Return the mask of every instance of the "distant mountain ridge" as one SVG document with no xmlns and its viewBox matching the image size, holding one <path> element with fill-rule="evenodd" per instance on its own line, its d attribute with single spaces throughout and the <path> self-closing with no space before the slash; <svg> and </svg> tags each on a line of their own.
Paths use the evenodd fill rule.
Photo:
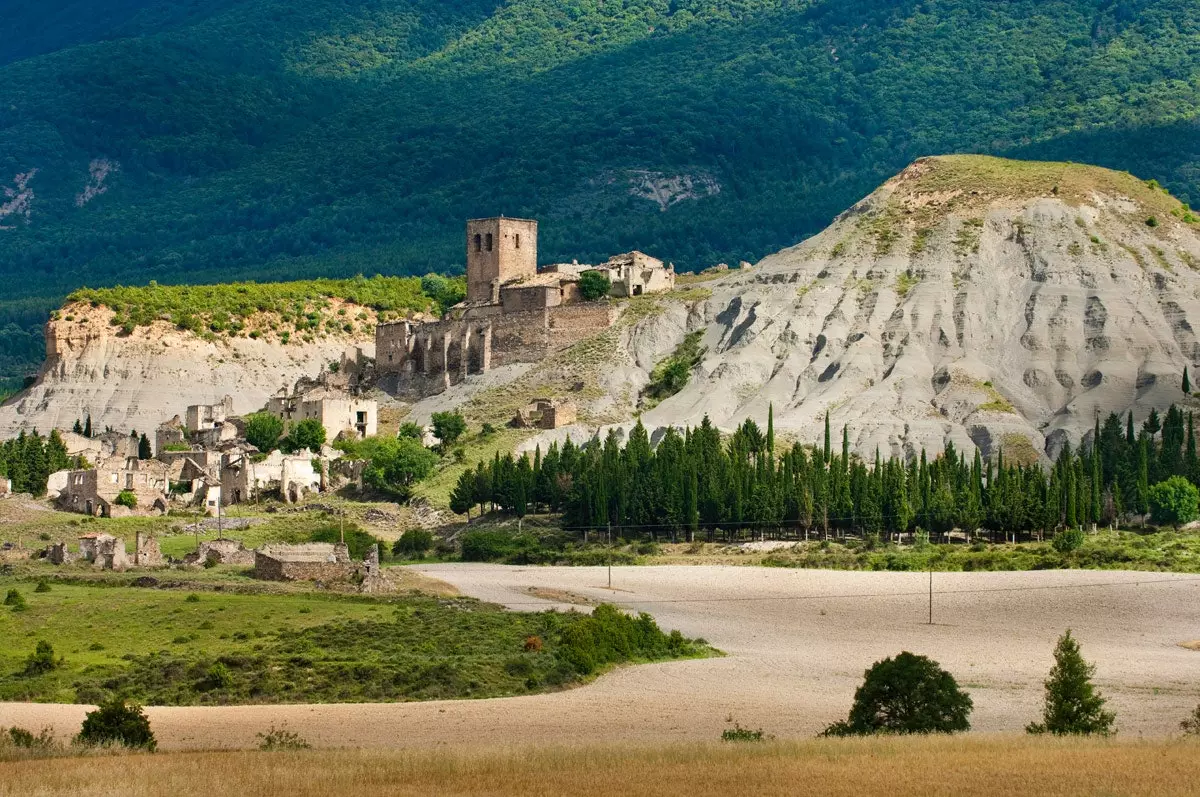
<svg viewBox="0 0 1200 797">
<path fill-rule="evenodd" d="M 51 0 L 36 4 L 2 0 L 0 43 L 0 251 L 0 378 L 35 368 L 44 313 L 79 285 L 203 282 L 441 271 L 461 265 L 461 219 L 498 213 L 539 217 L 545 259 L 590 259 L 637 247 L 689 268 L 760 257 L 818 231 L 842 209 L 921 154 L 972 151 L 1089 161 L 1157 178 L 1185 201 L 1200 201 L 1200 142 L 1194 120 L 1200 107 L 1200 7 L 1186 0 L 899 0 L 508 0 L 191 0 Z"/>
</svg>

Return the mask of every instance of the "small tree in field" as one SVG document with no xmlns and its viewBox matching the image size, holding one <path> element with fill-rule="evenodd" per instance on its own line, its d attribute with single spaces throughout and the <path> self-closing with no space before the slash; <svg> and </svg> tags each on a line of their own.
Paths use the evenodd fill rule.
<svg viewBox="0 0 1200 797">
<path fill-rule="evenodd" d="M 86 714 L 81 730 L 75 740 L 81 744 L 96 745 L 116 743 L 126 747 L 144 749 L 152 753 L 156 748 L 156 741 L 147 717 L 140 706 L 126 703 L 122 698 L 115 698 L 107 702 L 101 703 L 97 709 Z"/>
<path fill-rule="evenodd" d="M 460 413 L 453 411 L 432 413 L 431 420 L 434 433 L 441 441 L 442 450 L 447 452 L 466 430 L 467 426 L 465 419 Z"/>
<path fill-rule="evenodd" d="M 406 558 L 421 559 L 434 543 L 433 533 L 424 529 L 409 529 L 392 545 L 393 556 Z"/>
<path fill-rule="evenodd" d="M 1046 697 L 1042 723 L 1029 724 L 1026 731 L 1031 734 L 1080 735 L 1108 735 L 1115 732 L 1112 727 L 1116 714 L 1104 710 L 1105 700 L 1095 689 L 1091 681 L 1095 668 L 1083 659 L 1078 644 L 1067 630 L 1058 641 L 1054 655 L 1055 663 L 1045 684 Z"/>
<path fill-rule="evenodd" d="M 973 706 L 971 698 L 959 688 L 954 678 L 929 657 L 903 652 L 897 656 L 877 662 L 865 672 L 864 682 L 855 693 L 854 702 L 847 720 L 832 724 L 822 734 L 826 736 L 846 736 L 885 733 L 907 734 L 952 733 L 969 730 L 969 716 Z"/>
<path fill-rule="evenodd" d="M 1152 520 L 1157 524 L 1179 526 L 1195 520 L 1200 510 L 1200 491 L 1187 478 L 1180 476 L 1172 476 L 1166 480 L 1158 483 L 1149 488 L 1148 495 Z"/>
<path fill-rule="evenodd" d="M 1180 724 L 1181 729 L 1185 735 L 1200 737 L 1200 705 L 1198 705 L 1194 711 L 1184 720 Z"/>
</svg>

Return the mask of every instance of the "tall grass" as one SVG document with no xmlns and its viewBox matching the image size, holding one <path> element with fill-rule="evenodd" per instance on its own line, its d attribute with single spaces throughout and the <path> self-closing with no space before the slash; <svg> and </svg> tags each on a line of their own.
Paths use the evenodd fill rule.
<svg viewBox="0 0 1200 797">
<path fill-rule="evenodd" d="M 701 795 L 823 795 L 841 797 L 954 795 L 958 797 L 1004 797 L 1012 795 L 1157 795 L 1164 797 L 1195 794 L 1195 776 L 1200 744 L 1181 742 L 1058 740 L 1003 737 L 783 741 L 750 746 L 710 744 L 518 749 L 477 752 L 425 752 L 327 751 L 167 754 L 0 763 L 0 795 L 168 794 L 174 797 L 286 794 L 290 797 L 413 795 L 654 795 L 697 797 Z"/>
</svg>

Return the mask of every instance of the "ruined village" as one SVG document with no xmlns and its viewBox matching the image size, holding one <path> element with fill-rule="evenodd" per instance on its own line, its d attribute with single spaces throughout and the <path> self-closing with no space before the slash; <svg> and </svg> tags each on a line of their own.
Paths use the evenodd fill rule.
<svg viewBox="0 0 1200 797">
<path fill-rule="evenodd" d="M 535 220 L 497 217 L 466 222 L 466 298 L 439 318 L 426 314 L 377 325 L 374 347 L 351 346 L 324 370 L 281 387 L 262 407 L 238 414 L 239 397 L 226 394 L 211 404 L 187 405 L 148 434 L 110 428 L 94 433 L 90 424 L 56 430 L 74 467 L 49 474 L 46 493 L 56 510 L 97 518 L 118 518 L 193 512 L 211 520 L 189 526 L 219 531 L 215 540 L 197 541 L 195 550 L 180 558 L 164 557 L 154 535 L 137 533 L 131 541 L 102 532 L 85 532 L 74 542 L 59 541 L 33 554 L 55 565 L 82 564 L 103 570 L 224 565 L 251 567 L 257 579 L 355 585 L 361 592 L 387 588 L 380 578 L 378 546 L 354 562 L 344 542 L 268 543 L 254 550 L 223 535 L 238 524 L 228 518 L 231 509 L 264 501 L 298 507 L 325 494 L 362 492 L 364 461 L 343 456 L 336 443 L 374 438 L 379 430 L 380 395 L 410 400 L 437 394 L 470 377 L 512 363 L 537 363 L 612 325 L 621 309 L 609 301 L 671 291 L 675 285 L 674 267 L 639 251 L 618 255 L 599 265 L 558 264 L 537 268 L 538 224 Z M 284 435 L 303 422 L 320 424 L 324 442 L 311 448 L 260 450 L 247 439 L 247 417 L 259 412 L 277 419 Z M 530 395 L 508 423 L 518 429 L 551 430 L 576 424 L 578 409 L 572 397 Z M 590 275 L 602 277 L 605 295 L 585 297 L 579 283 Z M 28 555 L 16 542 L 7 540 L 3 554 L 10 559 Z M 421 442 L 430 448 L 440 443 L 431 426 L 421 430 Z M 0 480 L 0 498 L 11 493 L 11 480 Z"/>
</svg>

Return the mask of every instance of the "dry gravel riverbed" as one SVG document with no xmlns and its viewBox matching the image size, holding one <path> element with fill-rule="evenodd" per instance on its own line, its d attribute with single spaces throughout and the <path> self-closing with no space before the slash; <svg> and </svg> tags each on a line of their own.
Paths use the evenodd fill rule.
<svg viewBox="0 0 1200 797">
<path fill-rule="evenodd" d="M 702 566 L 617 567 L 609 591 L 606 568 L 555 568 L 449 564 L 415 568 L 474 596 L 524 610 L 579 608 L 586 600 L 605 600 L 652 613 L 662 627 L 705 638 L 728 654 L 724 657 L 621 668 L 584 687 L 555 694 L 503 699 L 396 704 L 149 708 L 162 749 L 254 746 L 256 733 L 284 723 L 317 746 L 416 747 L 716 739 L 729 718 L 783 737 L 808 736 L 845 714 L 865 668 L 877 660 L 905 649 L 931 656 L 954 674 L 974 699 L 973 727 L 986 732 L 1017 732 L 1038 716 L 1053 645 L 1060 632 L 1070 627 L 1097 668 L 1096 681 L 1116 711 L 1120 734 L 1162 736 L 1176 732 L 1181 719 L 1200 702 L 1200 652 L 1182 645 L 1200 639 L 1200 577 L 1157 573 L 1060 571 L 934 574 L 934 625 L 928 625 L 928 575 Z M 64 733 L 79 728 L 84 706 L 0 704 L 0 724 L 39 728 L 50 724 Z"/>
</svg>

